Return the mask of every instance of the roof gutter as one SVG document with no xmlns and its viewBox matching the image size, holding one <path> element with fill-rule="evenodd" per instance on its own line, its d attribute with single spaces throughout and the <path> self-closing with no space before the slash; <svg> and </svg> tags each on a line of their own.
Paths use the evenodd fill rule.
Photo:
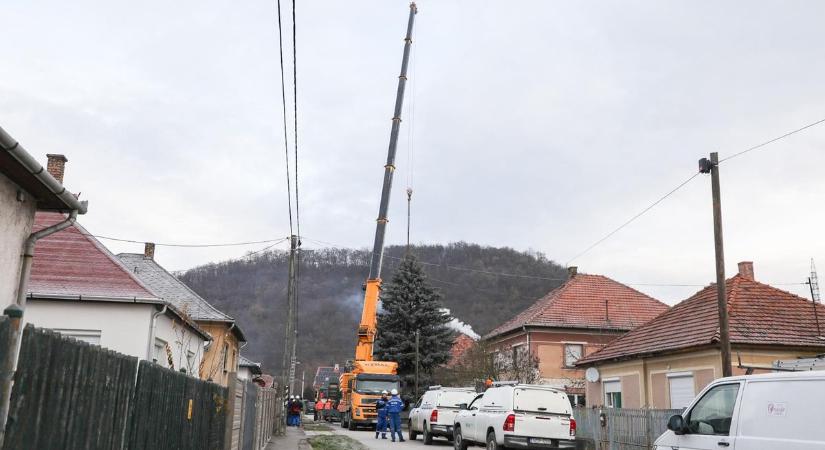
<svg viewBox="0 0 825 450">
<path fill-rule="evenodd" d="M 76 211 L 81 215 L 87 212 L 87 201 L 80 201 L 59 182 L 33 157 L 14 139 L 0 127 L 0 147 L 23 166 L 58 198 L 67 206 L 66 211 Z"/>
<path fill-rule="evenodd" d="M 156 331 L 157 319 L 160 315 L 167 313 L 168 305 L 164 304 L 161 310 L 154 312 L 151 317 L 149 333 L 149 338 L 147 348 L 147 355 L 146 360 L 152 362 L 152 351 L 154 347 L 154 343 Z"/>
<path fill-rule="evenodd" d="M 70 227 L 76 220 L 78 214 L 86 212 L 87 202 L 78 202 L 71 193 L 67 194 L 83 209 L 74 208 L 65 220 L 31 234 L 25 242 L 17 294 L 16 303 L 6 308 L 3 313 L 11 319 L 11 335 L 7 347 L 3 349 L 4 355 L 0 369 L 0 449 L 4 443 L 5 431 L 9 411 L 11 392 L 21 339 L 21 330 L 26 302 L 26 292 L 31 272 L 36 242 L 41 239 Z M 2 140 L 9 136 L 0 129 L 0 143 L 6 144 Z M 55 182 L 65 193 L 65 189 L 48 174 L 49 179 Z M 22 155 L 29 155 L 23 151 Z M 15 142 L 15 148 L 19 147 Z M 42 165 L 39 170 L 43 170 Z"/>
</svg>

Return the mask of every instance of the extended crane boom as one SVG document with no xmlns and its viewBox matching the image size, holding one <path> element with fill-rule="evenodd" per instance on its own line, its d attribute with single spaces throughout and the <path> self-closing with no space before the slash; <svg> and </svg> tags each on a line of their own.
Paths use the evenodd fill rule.
<svg viewBox="0 0 825 450">
<path fill-rule="evenodd" d="M 372 361 L 374 342 L 377 326 L 377 306 L 381 283 L 381 268 L 383 257 L 388 208 L 395 166 L 395 160 L 405 88 L 407 79 L 407 70 L 412 39 L 412 32 L 417 8 L 414 2 L 410 4 L 410 10 L 404 46 L 401 70 L 399 77 L 387 159 L 385 166 L 383 185 L 369 275 L 366 283 L 364 304 L 361 319 L 358 330 L 358 341 L 355 357 L 355 361 Z"/>
</svg>

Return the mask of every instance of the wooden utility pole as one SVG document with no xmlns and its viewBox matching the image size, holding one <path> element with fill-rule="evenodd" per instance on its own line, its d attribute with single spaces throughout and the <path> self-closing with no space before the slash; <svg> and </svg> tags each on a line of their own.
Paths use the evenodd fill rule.
<svg viewBox="0 0 825 450">
<path fill-rule="evenodd" d="M 297 307 L 295 299 L 295 285 L 296 269 L 295 264 L 298 241 L 298 237 L 293 234 L 290 238 L 290 250 L 288 266 L 287 305 L 287 323 L 285 328 L 284 349 L 282 363 L 282 375 L 283 383 L 288 386 L 288 390 L 287 394 L 292 394 L 294 388 L 292 385 L 294 381 L 295 365 L 296 360 L 295 356 L 297 337 L 297 328 L 296 324 L 297 312 Z"/>
<path fill-rule="evenodd" d="M 710 159 L 703 158 L 699 161 L 700 173 L 711 173 L 714 233 L 717 297 L 717 303 L 719 323 L 720 350 L 722 361 L 722 376 L 727 377 L 732 375 L 732 364 L 729 334 L 729 323 L 727 305 L 725 278 L 723 235 L 722 227 L 720 186 L 718 153 L 714 152 L 710 154 Z"/>
</svg>

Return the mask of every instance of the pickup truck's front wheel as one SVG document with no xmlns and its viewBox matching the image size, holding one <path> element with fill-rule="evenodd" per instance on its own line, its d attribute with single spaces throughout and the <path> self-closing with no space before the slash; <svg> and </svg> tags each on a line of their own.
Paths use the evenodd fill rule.
<svg viewBox="0 0 825 450">
<path fill-rule="evenodd" d="M 454 432 L 454 450 L 467 450 L 469 445 L 463 438 L 463 436 L 461 433 L 461 428 L 458 426 L 456 426 Z"/>
<path fill-rule="evenodd" d="M 496 439 L 494 431 L 490 431 L 487 436 L 486 443 L 486 449 L 489 450 L 500 450 L 504 447 L 498 445 Z"/>
</svg>

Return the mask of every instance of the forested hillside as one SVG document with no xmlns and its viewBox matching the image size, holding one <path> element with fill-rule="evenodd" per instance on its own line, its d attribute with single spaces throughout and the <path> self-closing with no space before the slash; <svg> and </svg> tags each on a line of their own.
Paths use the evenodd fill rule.
<svg viewBox="0 0 825 450">
<path fill-rule="evenodd" d="M 566 270 L 539 253 L 519 252 L 509 248 L 494 248 L 465 243 L 445 245 L 416 245 L 411 250 L 421 262 L 431 282 L 443 293 L 445 306 L 450 309 L 453 316 L 469 324 L 482 335 L 522 310 L 561 282 L 566 276 Z M 316 366 L 345 361 L 353 357 L 357 324 L 360 316 L 363 293 L 361 287 L 368 273 L 369 250 L 327 248 L 311 250 L 305 249 L 301 252 L 299 302 L 299 360 L 305 364 L 309 384 Z M 181 279 L 215 306 L 236 318 L 250 342 L 243 350 L 243 354 L 253 360 L 263 362 L 265 370 L 274 373 L 280 369 L 285 321 L 287 265 L 288 252 L 274 251 L 240 259 L 197 267 L 178 275 Z M 406 248 L 392 245 L 386 249 L 382 277 L 389 281 Z M 518 277 L 496 275 L 492 272 L 522 275 Z"/>
</svg>

